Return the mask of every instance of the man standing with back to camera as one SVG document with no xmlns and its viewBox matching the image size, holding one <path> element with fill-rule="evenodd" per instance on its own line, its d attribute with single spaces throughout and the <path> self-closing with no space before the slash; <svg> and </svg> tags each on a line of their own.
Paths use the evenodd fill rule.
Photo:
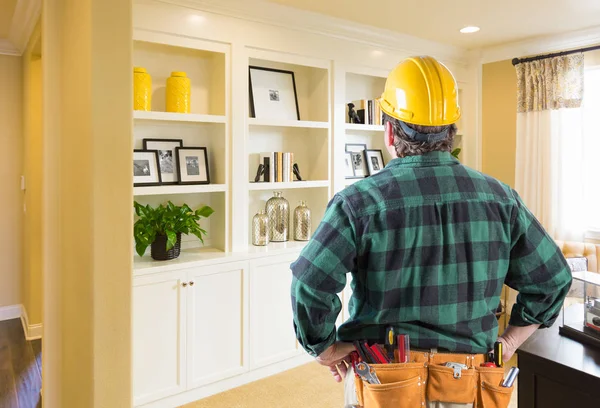
<svg viewBox="0 0 600 408">
<path fill-rule="evenodd" d="M 297 338 L 306 351 L 328 368 L 338 383 L 345 377 L 353 340 L 383 344 L 387 328 L 410 335 L 410 348 L 468 355 L 482 355 L 493 349 L 496 340 L 503 342 L 503 360 L 510 359 L 518 347 L 540 327 L 550 327 L 556 319 L 571 282 L 571 274 L 563 255 L 514 190 L 493 178 L 461 165 L 450 153 L 460 114 L 456 81 L 448 69 L 431 56 L 406 58 L 390 73 L 380 103 L 384 118 L 386 146 L 394 159 L 379 173 L 356 183 L 335 195 L 313 237 L 293 265 L 292 302 Z M 498 338 L 497 310 L 503 283 L 519 292 L 507 330 Z M 342 306 L 338 295 L 346 286 L 347 272 L 352 274 L 352 297 L 349 303 L 350 318 L 336 330 L 335 323 Z M 428 397 L 429 407 L 468 407 L 474 404 L 431 403 Z"/>
</svg>

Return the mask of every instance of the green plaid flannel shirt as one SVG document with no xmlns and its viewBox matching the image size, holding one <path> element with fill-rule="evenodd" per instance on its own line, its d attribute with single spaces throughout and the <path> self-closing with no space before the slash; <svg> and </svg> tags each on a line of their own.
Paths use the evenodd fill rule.
<svg viewBox="0 0 600 408">
<path fill-rule="evenodd" d="M 301 345 L 313 356 L 317 356 L 336 341 L 366 340 L 383 342 L 386 326 L 394 326 L 397 333 L 410 334 L 411 347 L 444 349 L 453 352 L 484 353 L 492 349 L 497 336 L 498 324 L 495 315 L 504 283 L 520 292 L 511 314 L 510 324 L 517 326 L 539 324 L 548 328 L 556 319 L 571 282 L 571 273 L 561 251 L 511 188 L 492 178 L 462 165 L 447 152 L 434 153 L 392 160 L 380 173 L 358 182 L 335 195 L 313 237 L 292 265 L 293 279 L 291 291 L 296 335 Z M 336 320 L 341 309 L 339 294 L 345 287 L 348 273 L 352 274 L 352 296 L 349 302 L 349 319 L 336 330 Z"/>
</svg>

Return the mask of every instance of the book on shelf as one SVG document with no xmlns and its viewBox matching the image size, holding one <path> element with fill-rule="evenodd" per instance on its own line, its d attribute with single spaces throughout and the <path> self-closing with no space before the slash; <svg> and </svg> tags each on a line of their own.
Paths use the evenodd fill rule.
<svg viewBox="0 0 600 408">
<path fill-rule="evenodd" d="M 361 100 L 356 100 L 351 102 L 355 105 L 354 108 L 359 118 L 361 124 L 374 125 L 382 125 L 382 112 L 379 103 L 373 99 L 370 100 L 364 99 Z M 346 120 L 349 121 L 348 108 L 347 106 L 346 113 Z"/>
<path fill-rule="evenodd" d="M 259 164 L 264 164 L 264 171 L 261 177 L 261 182 L 293 182 L 293 171 L 294 157 L 293 153 L 287 152 L 264 152 L 259 154 Z"/>
</svg>

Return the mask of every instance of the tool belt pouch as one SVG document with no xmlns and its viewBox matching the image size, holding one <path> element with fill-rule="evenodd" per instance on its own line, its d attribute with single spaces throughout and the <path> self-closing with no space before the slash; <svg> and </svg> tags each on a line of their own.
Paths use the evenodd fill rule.
<svg viewBox="0 0 600 408">
<path fill-rule="evenodd" d="M 502 368 L 477 367 L 479 383 L 477 401 L 477 407 L 486 408 L 508 408 L 514 388 L 514 385 L 510 387 L 504 387 L 500 386 L 504 377 L 504 369 Z"/>
<path fill-rule="evenodd" d="M 363 381 L 359 378 L 355 378 L 357 395 L 360 405 L 365 408 L 412 408 L 424 406 L 425 400 L 426 374 L 426 369 L 423 363 L 406 363 L 402 364 L 373 364 L 369 365 L 375 370 L 381 384 L 370 384 Z"/>
</svg>

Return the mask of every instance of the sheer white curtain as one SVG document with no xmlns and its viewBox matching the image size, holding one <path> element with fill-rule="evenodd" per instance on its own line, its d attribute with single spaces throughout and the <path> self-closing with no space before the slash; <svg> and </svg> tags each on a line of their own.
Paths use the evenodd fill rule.
<svg viewBox="0 0 600 408">
<path fill-rule="evenodd" d="M 583 54 L 575 54 L 521 64 L 517 65 L 518 95 L 516 168 L 515 186 L 525 203 L 555 239 L 570 240 L 583 240 L 585 225 L 583 213 L 585 205 L 583 184 L 584 170 L 583 157 L 582 122 L 583 112 L 581 108 L 584 81 Z"/>
</svg>

